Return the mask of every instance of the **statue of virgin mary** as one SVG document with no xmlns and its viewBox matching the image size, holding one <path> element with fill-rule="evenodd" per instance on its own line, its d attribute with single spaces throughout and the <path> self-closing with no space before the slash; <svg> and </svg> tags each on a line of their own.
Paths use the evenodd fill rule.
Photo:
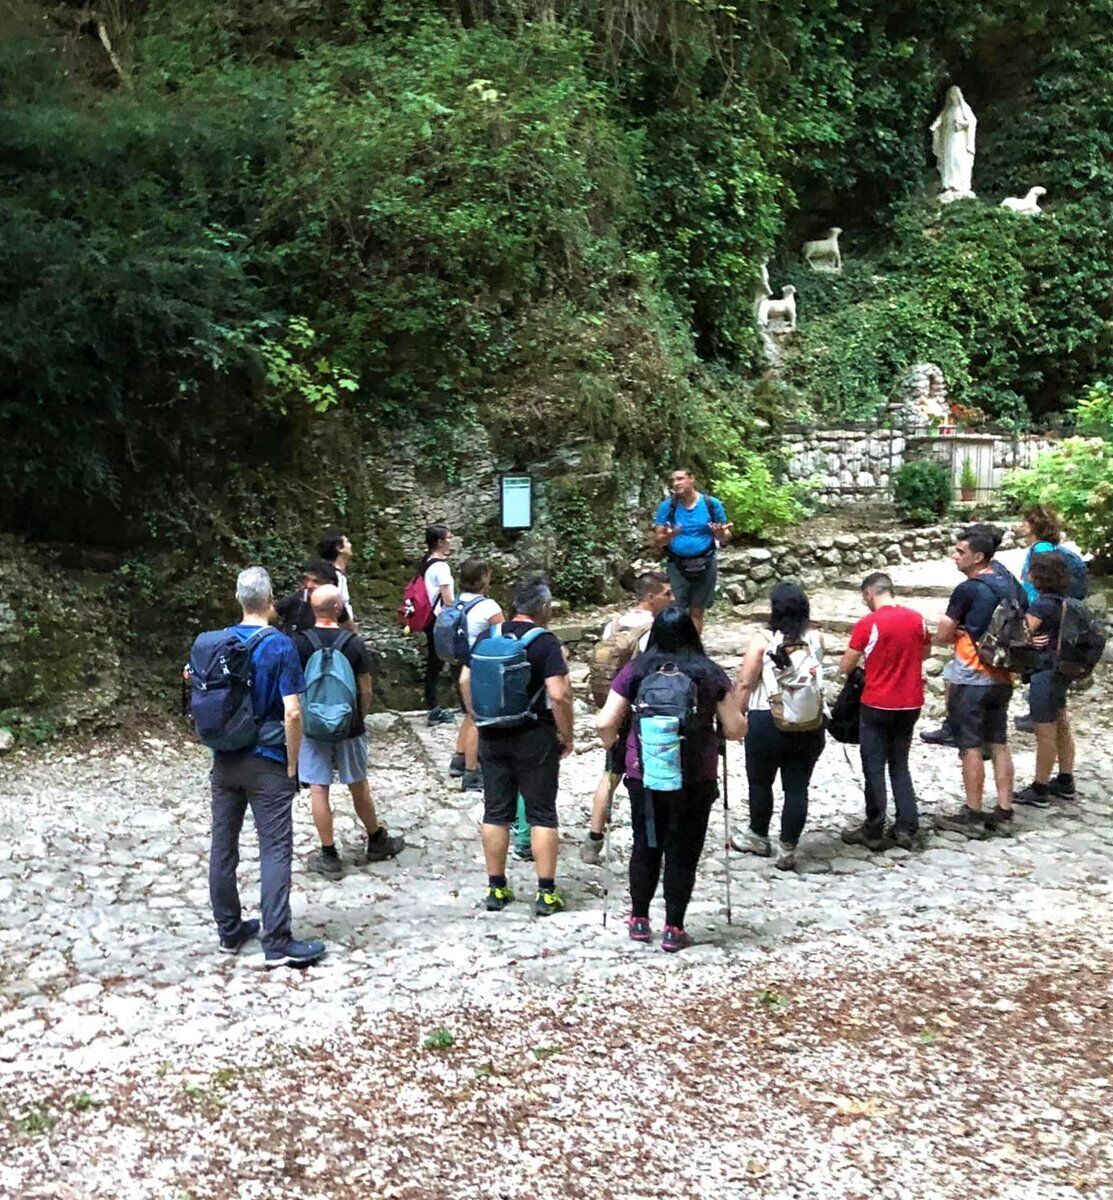
<svg viewBox="0 0 1113 1200">
<path fill-rule="evenodd" d="M 930 126 L 932 137 L 932 147 L 941 179 L 942 190 L 939 198 L 941 202 L 974 197 L 972 186 L 972 174 L 975 155 L 975 143 L 977 120 L 972 110 L 966 102 L 959 87 L 951 86 L 947 92 L 943 109 Z"/>
</svg>

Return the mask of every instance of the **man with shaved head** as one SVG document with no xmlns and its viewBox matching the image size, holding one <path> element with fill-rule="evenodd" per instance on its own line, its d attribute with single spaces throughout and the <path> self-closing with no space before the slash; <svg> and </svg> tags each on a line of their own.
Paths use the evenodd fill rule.
<svg viewBox="0 0 1113 1200">
<path fill-rule="evenodd" d="M 358 856 L 358 862 L 373 862 L 395 857 L 405 845 L 403 837 L 388 835 L 378 821 L 367 778 L 367 739 L 364 722 L 372 696 L 371 656 L 365 643 L 350 631 L 339 627 L 345 608 L 340 589 L 330 583 L 315 587 L 310 598 L 315 621 L 312 628 L 297 633 L 294 639 L 303 668 L 308 668 L 313 657 L 329 648 L 341 654 L 350 665 L 358 690 L 346 737 L 338 741 L 325 741 L 303 736 L 297 769 L 302 783 L 310 787 L 313 820 L 322 845 L 309 862 L 311 869 L 331 880 L 340 878 L 344 868 L 335 845 L 329 791 L 333 781 L 349 786 L 357 816 L 367 832 L 366 851 Z"/>
</svg>

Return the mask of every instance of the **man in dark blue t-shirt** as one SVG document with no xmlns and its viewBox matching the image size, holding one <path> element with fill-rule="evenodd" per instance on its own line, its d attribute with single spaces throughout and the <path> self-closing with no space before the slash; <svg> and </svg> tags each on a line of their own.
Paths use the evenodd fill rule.
<svg viewBox="0 0 1113 1200">
<path fill-rule="evenodd" d="M 694 474 L 688 468 L 673 471 L 671 478 L 672 496 L 661 501 L 654 515 L 654 542 L 666 551 L 666 567 L 676 604 L 689 612 L 698 631 L 702 632 L 705 611 L 714 603 L 717 580 L 717 548 L 730 539 L 730 526 L 720 500 L 696 491 Z"/>
<path fill-rule="evenodd" d="M 325 954 L 323 942 L 294 940 L 291 933 L 290 887 L 293 842 L 292 804 L 297 791 L 297 760 L 302 735 L 300 697 L 306 687 L 297 650 L 288 636 L 267 626 L 274 609 L 270 576 L 262 567 L 250 567 L 240 573 L 235 594 L 242 608 L 242 621 L 227 631 L 245 641 L 258 634 L 251 654 L 252 706 L 259 733 L 255 744 L 246 750 L 215 752 L 211 775 L 212 836 L 209 877 L 211 903 L 223 952 L 235 953 L 258 933 L 262 939 L 266 967 L 309 964 Z M 259 839 L 262 929 L 259 920 L 243 920 L 236 878 L 242 823 L 250 806 Z"/>
</svg>

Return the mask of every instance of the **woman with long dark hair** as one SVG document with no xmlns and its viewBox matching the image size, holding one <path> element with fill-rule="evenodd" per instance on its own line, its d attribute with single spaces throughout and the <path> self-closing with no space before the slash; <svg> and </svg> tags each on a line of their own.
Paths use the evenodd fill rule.
<svg viewBox="0 0 1113 1200">
<path fill-rule="evenodd" d="M 661 948 L 672 953 L 692 944 L 683 926 L 713 803 L 717 796 L 718 752 L 717 719 L 725 738 L 740 740 L 747 730 L 726 673 L 705 655 L 701 639 L 689 613 L 672 605 L 655 617 L 646 650 L 621 669 L 614 679 L 608 699 L 595 720 L 604 747 L 612 746 L 632 710 L 635 715 L 626 741 L 625 780 L 630 799 L 634 842 L 629 868 L 631 903 L 628 932 L 633 941 L 650 941 L 649 907 L 664 868 L 665 924 Z M 690 679 L 694 704 L 681 730 L 681 787 L 677 790 L 653 791 L 647 796 L 638 712 L 644 684 L 664 673 Z"/>
<path fill-rule="evenodd" d="M 426 552 L 420 561 L 416 573 L 422 577 L 434 616 L 455 600 L 453 576 L 447 560 L 452 551 L 452 533 L 443 523 L 428 526 L 425 533 Z M 433 631 L 431 626 L 426 633 L 427 651 L 424 678 L 424 700 L 428 711 L 427 720 L 429 725 L 455 721 L 454 714 L 440 707 L 438 700 L 438 680 L 444 665 L 435 648 Z"/>
<path fill-rule="evenodd" d="M 741 711 L 749 718 L 745 743 L 750 819 L 749 836 L 743 841 L 732 839 L 734 849 L 767 857 L 772 854 L 769 832 L 774 806 L 773 786 L 779 772 L 784 794 L 776 868 L 793 871 L 796 864 L 796 847 L 806 822 L 810 779 L 825 743 L 821 708 L 818 723 L 811 728 L 787 729 L 783 716 L 778 720 L 772 708 L 776 701 L 775 680 L 790 664 L 804 672 L 811 671 L 822 695 L 822 661 L 825 648 L 822 633 L 811 627 L 809 598 L 797 584 L 785 581 L 777 584 L 770 594 L 771 614 L 767 629 L 754 634 L 744 657 L 736 693 Z"/>
</svg>

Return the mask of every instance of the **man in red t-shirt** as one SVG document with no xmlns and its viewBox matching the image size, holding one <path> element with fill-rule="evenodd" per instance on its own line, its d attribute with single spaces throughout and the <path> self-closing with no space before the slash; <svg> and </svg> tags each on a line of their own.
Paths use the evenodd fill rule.
<svg viewBox="0 0 1113 1200">
<path fill-rule="evenodd" d="M 930 652 L 931 637 L 922 614 L 895 601 L 893 582 L 888 575 L 878 571 L 867 576 L 862 584 L 862 598 L 870 612 L 854 626 L 840 669 L 848 675 L 864 660 L 865 681 L 860 716 L 860 748 L 865 784 L 866 820 L 841 834 L 843 842 L 864 845 L 873 850 L 882 850 L 894 844 L 910 850 L 918 825 L 918 811 L 908 763 L 913 731 L 924 700 L 922 664 Z M 887 806 L 886 769 L 892 784 L 895 812 L 891 841 L 885 835 L 885 821 Z"/>
</svg>

